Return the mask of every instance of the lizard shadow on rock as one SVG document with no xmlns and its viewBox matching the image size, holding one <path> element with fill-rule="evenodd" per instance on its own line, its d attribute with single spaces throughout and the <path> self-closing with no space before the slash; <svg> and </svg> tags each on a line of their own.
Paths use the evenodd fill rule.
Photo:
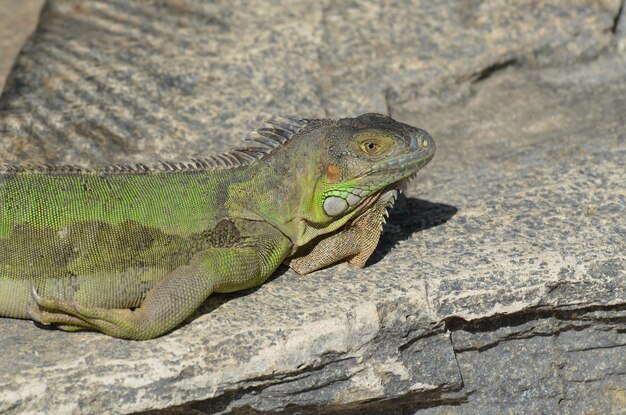
<svg viewBox="0 0 626 415">
<path fill-rule="evenodd" d="M 415 233 L 443 224 L 452 218 L 459 211 L 456 207 L 446 204 L 430 202 L 422 199 L 414 198 L 408 198 L 400 194 L 393 208 L 389 210 L 389 217 L 382 233 L 378 246 L 368 261 L 366 266 L 370 266 L 377 263 L 386 255 L 400 242 L 408 239 Z"/>
<path fill-rule="evenodd" d="M 389 217 L 377 248 L 368 261 L 367 266 L 375 264 L 383 258 L 400 242 L 409 238 L 415 233 L 443 224 L 452 218 L 458 210 L 455 206 L 439 203 L 435 203 L 415 198 L 407 198 L 400 194 L 394 206 L 389 212 Z M 248 295 L 260 288 L 256 287 L 251 289 L 225 294 L 212 294 L 192 316 L 192 320 L 202 315 L 211 312 L 232 299 Z M 289 270 L 288 266 L 282 265 L 266 281 L 271 281 L 281 276 Z"/>
</svg>

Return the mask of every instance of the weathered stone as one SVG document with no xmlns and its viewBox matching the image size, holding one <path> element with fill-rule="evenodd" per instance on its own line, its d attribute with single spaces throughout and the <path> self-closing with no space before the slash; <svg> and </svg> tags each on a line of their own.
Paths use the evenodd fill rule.
<svg viewBox="0 0 626 415">
<path fill-rule="evenodd" d="M 620 14 L 616 17 L 615 25 L 613 31 L 616 33 L 617 47 L 618 52 L 625 53 L 626 51 L 626 12 L 624 8 L 624 3 L 622 0 L 621 10 Z"/>
<path fill-rule="evenodd" d="M 281 1 L 270 2 L 230 1 L 207 2 L 178 0 L 133 2 L 119 1 L 50 0 L 36 34 L 26 47 L 0 103 L 0 127 L 6 143 L 0 151 L 0 160 L 15 161 L 25 159 L 71 163 L 100 163 L 193 156 L 230 146 L 272 113 L 294 113 L 304 116 L 344 116 L 370 111 L 386 112 L 389 104 L 414 103 L 422 110 L 430 97 L 438 96 L 443 88 L 455 92 L 457 83 L 483 76 L 487 69 L 513 60 L 545 64 L 595 56 L 611 45 L 613 27 L 620 4 L 618 0 L 578 0 L 513 4 L 501 1 L 437 2 L 423 0 L 383 2 Z"/>
<path fill-rule="evenodd" d="M 619 413 L 626 405 L 626 56 L 612 54 L 619 2 L 552 2 L 548 5 L 512 7 L 510 2 L 420 2 L 388 9 L 373 3 L 349 6 L 330 2 L 276 3 L 259 8 L 178 1 L 151 3 L 53 1 L 48 8 L 39 31 L 25 49 L 0 104 L 7 146 L 0 150 L 17 160 L 31 155 L 50 160 L 93 163 L 130 158 L 147 161 L 153 151 L 177 158 L 224 147 L 257 113 L 286 111 L 305 115 L 348 114 L 379 102 L 397 118 L 430 130 L 437 142 L 437 155 L 395 206 L 379 247 L 367 268 L 358 271 L 344 264 L 302 278 L 282 268 L 273 279 L 254 291 L 211 297 L 191 322 L 165 337 L 145 342 L 128 342 L 93 333 L 67 333 L 40 329 L 25 321 L 0 319 L 0 413 L 128 413 L 185 404 L 162 413 L 376 413 Z"/>
<path fill-rule="evenodd" d="M 17 2 L 13 0 L 0 0 L 0 94 L 4 86 L 5 80 L 11 69 L 14 61 L 27 38 L 35 29 L 44 0 L 24 0 Z"/>
</svg>

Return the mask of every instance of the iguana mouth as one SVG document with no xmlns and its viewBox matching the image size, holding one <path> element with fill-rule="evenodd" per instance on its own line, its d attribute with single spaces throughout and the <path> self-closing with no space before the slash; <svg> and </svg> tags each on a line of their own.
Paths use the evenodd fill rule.
<svg viewBox="0 0 626 415">
<path fill-rule="evenodd" d="M 434 148 L 430 148 L 416 153 L 410 153 L 410 157 L 404 156 L 379 164 L 363 176 L 364 179 L 368 178 L 375 182 L 379 176 L 382 182 L 381 193 L 384 193 L 390 190 L 398 190 L 403 191 L 411 180 L 414 179 L 417 174 L 432 158 L 434 154 Z"/>
<path fill-rule="evenodd" d="M 400 155 L 375 164 L 364 176 L 371 177 L 382 176 L 383 188 L 401 188 L 407 184 L 417 173 L 420 169 L 424 166 L 433 158 L 435 151 L 435 144 L 431 135 L 423 130 L 418 129 L 411 135 L 411 139 L 407 152 Z"/>
<path fill-rule="evenodd" d="M 411 175 L 406 177 L 413 176 L 425 165 L 431 160 L 434 155 L 434 143 L 428 147 L 419 151 L 411 152 L 377 164 L 368 172 L 368 175 L 373 175 L 380 173 L 387 175 L 389 177 L 393 177 L 404 176 L 408 171 L 412 171 Z M 404 178 L 396 181 L 403 181 L 406 178 Z"/>
</svg>

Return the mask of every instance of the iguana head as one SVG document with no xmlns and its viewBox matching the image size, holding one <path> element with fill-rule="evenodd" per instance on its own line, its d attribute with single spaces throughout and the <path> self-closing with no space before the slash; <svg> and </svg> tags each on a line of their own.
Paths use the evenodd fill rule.
<svg viewBox="0 0 626 415">
<path fill-rule="evenodd" d="M 379 208 L 382 202 L 388 208 L 395 200 L 398 189 L 402 189 L 417 172 L 432 159 L 435 151 L 435 144 L 430 134 L 424 130 L 399 122 L 381 114 L 365 114 L 358 117 L 341 119 L 328 123 L 326 119 L 318 121 L 323 137 L 318 137 L 325 148 L 322 152 L 320 166 L 315 178 L 316 182 L 309 203 L 301 204 L 298 244 L 305 243 L 318 235 L 333 231 L 361 214 L 376 203 Z M 311 119 L 307 128 L 316 129 L 316 121 Z M 380 220 L 386 211 L 382 209 Z"/>
<path fill-rule="evenodd" d="M 338 120 L 336 126 L 330 130 L 327 137 L 328 145 L 325 173 L 321 178 L 316 189 L 315 204 L 318 211 L 331 220 L 363 208 L 386 192 L 390 193 L 406 184 L 420 169 L 432 159 L 435 149 L 434 141 L 426 131 L 396 121 L 380 114 L 365 114 L 358 117 Z"/>
</svg>

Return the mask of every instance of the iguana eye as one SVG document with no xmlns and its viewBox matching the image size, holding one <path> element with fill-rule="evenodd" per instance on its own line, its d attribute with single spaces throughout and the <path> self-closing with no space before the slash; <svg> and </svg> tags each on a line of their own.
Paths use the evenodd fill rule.
<svg viewBox="0 0 626 415">
<path fill-rule="evenodd" d="M 365 142 L 361 144 L 361 149 L 365 152 L 372 155 L 376 155 L 380 150 L 381 146 L 379 144 L 372 142 Z"/>
<path fill-rule="evenodd" d="M 355 150 L 362 155 L 372 158 L 378 158 L 387 154 L 393 148 L 395 140 L 392 135 L 387 132 L 373 129 L 367 129 L 358 132 L 355 136 L 354 139 Z"/>
</svg>

